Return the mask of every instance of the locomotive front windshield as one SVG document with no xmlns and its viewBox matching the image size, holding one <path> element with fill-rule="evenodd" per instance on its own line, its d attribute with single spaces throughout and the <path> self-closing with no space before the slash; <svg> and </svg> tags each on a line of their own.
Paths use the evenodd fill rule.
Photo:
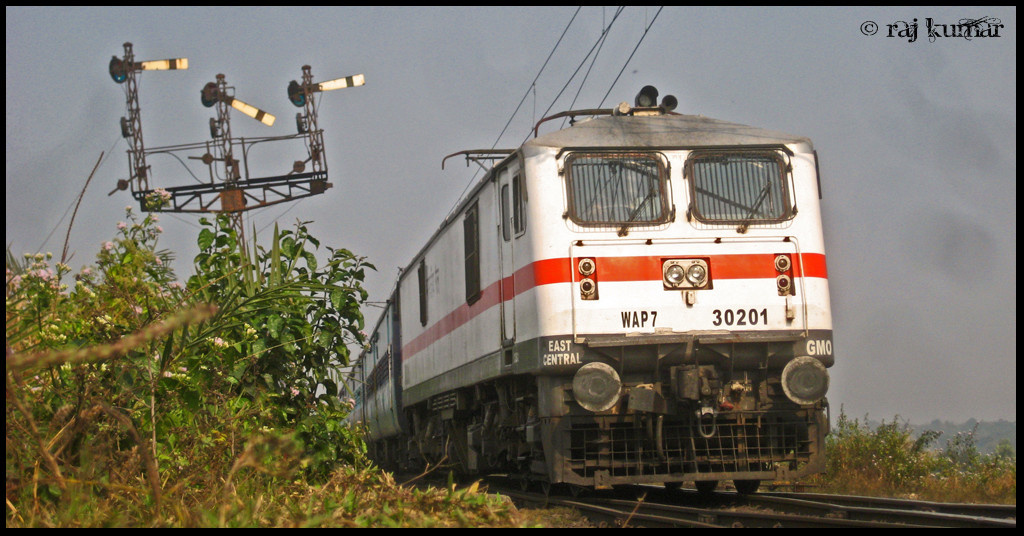
<svg viewBox="0 0 1024 536">
<path fill-rule="evenodd" d="M 570 200 L 570 215 L 576 223 L 593 226 L 608 225 L 646 225 L 663 223 L 668 220 L 666 185 L 667 179 L 667 170 L 661 159 L 652 154 L 618 153 L 571 154 L 567 159 L 566 166 Z"/>
<path fill-rule="evenodd" d="M 693 153 L 687 161 L 687 175 L 692 179 L 693 205 L 694 213 L 698 220 L 705 222 L 747 224 L 757 222 L 777 222 L 790 218 L 792 214 L 785 183 L 786 165 L 781 156 L 775 151 L 737 151 L 733 152 L 713 151 L 699 151 Z"/>
</svg>

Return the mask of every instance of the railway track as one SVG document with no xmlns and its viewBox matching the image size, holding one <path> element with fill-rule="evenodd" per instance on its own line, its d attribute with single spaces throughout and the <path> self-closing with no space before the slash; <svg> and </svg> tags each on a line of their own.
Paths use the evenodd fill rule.
<svg viewBox="0 0 1024 536">
<path fill-rule="evenodd" d="M 491 490 L 508 496 L 518 503 L 542 507 L 562 507 L 573 508 L 593 521 L 608 526 L 655 527 L 760 527 L 805 528 L 813 527 L 904 528 L 1011 528 L 1016 526 L 1016 507 L 1001 505 L 972 505 L 891 499 L 883 499 L 817 494 L 765 493 L 742 495 L 732 492 L 720 492 L 707 496 L 688 490 L 671 492 L 658 488 L 638 487 L 610 492 L 593 492 L 584 497 L 561 494 L 555 488 L 550 494 L 515 491 L 492 483 Z"/>
</svg>

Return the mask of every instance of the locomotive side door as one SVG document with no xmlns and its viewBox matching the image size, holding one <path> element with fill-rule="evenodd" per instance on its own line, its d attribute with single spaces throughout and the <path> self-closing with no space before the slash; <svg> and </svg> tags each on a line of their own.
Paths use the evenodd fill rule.
<svg viewBox="0 0 1024 536">
<path fill-rule="evenodd" d="M 500 220 L 497 231 L 500 272 L 500 281 L 499 290 L 501 314 L 501 342 L 503 350 L 503 364 L 510 365 L 512 361 L 511 348 L 516 336 L 515 315 L 515 246 L 516 238 L 521 229 L 522 205 L 516 200 L 522 198 L 520 172 L 518 164 L 514 162 L 497 172 L 497 190 Z"/>
</svg>

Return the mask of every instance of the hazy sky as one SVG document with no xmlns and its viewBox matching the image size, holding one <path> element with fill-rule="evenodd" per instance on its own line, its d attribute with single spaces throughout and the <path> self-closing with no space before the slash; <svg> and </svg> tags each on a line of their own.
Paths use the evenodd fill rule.
<svg viewBox="0 0 1024 536">
<path fill-rule="evenodd" d="M 221 72 L 237 97 L 278 116 L 269 128 L 235 112 L 232 133 L 246 137 L 293 134 L 297 110 L 286 98 L 286 86 L 309 64 L 316 82 L 364 72 L 366 86 L 318 95 L 332 189 L 320 196 L 247 213 L 247 226 L 266 240 L 275 220 L 286 228 L 298 218 L 315 221 L 310 230 L 326 245 L 347 248 L 370 259 L 380 270 L 367 279 L 372 300 L 385 301 L 398 273 L 439 225 L 473 178 L 476 167 L 454 159 L 441 171 L 441 158 L 463 149 L 518 147 L 545 111 L 614 106 L 649 84 L 679 98 L 679 111 L 811 137 L 820 156 L 827 255 L 834 320 L 836 365 L 831 369 L 833 414 L 891 420 L 895 415 L 912 421 L 1016 418 L 1016 9 L 1011 7 L 874 7 L 845 9 L 628 7 L 616 18 L 616 8 L 588 7 L 564 7 L 456 8 L 6 8 L 6 243 L 15 252 L 61 252 L 73 203 L 101 153 L 106 155 L 86 192 L 71 233 L 72 268 L 92 263 L 101 243 L 113 237 L 126 205 L 136 206 L 128 191 L 107 195 L 128 173 L 126 149 L 117 121 L 126 114 L 124 92 L 106 73 L 111 56 L 123 56 L 123 42 L 133 42 L 136 60 L 188 57 L 188 71 L 141 73 L 138 78 L 145 147 L 207 141 L 214 111 L 199 104 L 199 90 Z M 196 216 L 162 214 L 163 246 L 176 252 L 178 277 L 190 275 L 198 228 Z M 300 144 L 280 150 L 268 144 L 251 152 L 254 177 L 284 174 L 304 153 Z M 985 18 L 999 34 L 986 37 L 928 37 L 927 25 Z M 151 187 L 190 184 L 188 172 L 173 157 L 150 156 Z M 612 19 L 607 40 L 584 61 Z M 375 323 L 379 310 L 367 310 L 368 323 Z M 916 41 L 906 32 L 917 21 Z"/>
</svg>

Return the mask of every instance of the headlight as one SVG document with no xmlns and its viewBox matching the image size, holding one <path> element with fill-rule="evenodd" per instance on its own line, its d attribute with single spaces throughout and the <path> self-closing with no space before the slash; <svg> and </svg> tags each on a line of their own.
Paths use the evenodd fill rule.
<svg viewBox="0 0 1024 536">
<path fill-rule="evenodd" d="M 708 261 L 704 259 L 668 259 L 663 262 L 663 282 L 665 290 L 689 290 L 710 288 L 710 282 Z"/>
<path fill-rule="evenodd" d="M 665 281 L 671 286 L 677 286 L 683 282 L 684 276 L 684 270 L 679 264 L 673 264 L 666 269 L 665 274 Z"/>
<path fill-rule="evenodd" d="M 803 356 L 790 361 L 782 371 L 781 381 L 783 390 L 788 398 L 795 403 L 802 405 L 812 404 L 824 398 L 829 386 L 829 376 L 824 365 L 815 358 L 808 356 Z"/>
<path fill-rule="evenodd" d="M 690 265 L 686 272 L 686 279 L 694 286 L 702 286 L 707 276 L 707 270 L 705 266 L 699 263 L 695 263 Z"/>
<path fill-rule="evenodd" d="M 585 365 L 578 370 L 573 379 L 572 390 L 575 400 L 584 408 L 593 412 L 601 412 L 612 408 L 618 401 L 620 396 L 621 384 L 620 378 L 614 368 L 604 363 L 593 362 Z"/>
</svg>

